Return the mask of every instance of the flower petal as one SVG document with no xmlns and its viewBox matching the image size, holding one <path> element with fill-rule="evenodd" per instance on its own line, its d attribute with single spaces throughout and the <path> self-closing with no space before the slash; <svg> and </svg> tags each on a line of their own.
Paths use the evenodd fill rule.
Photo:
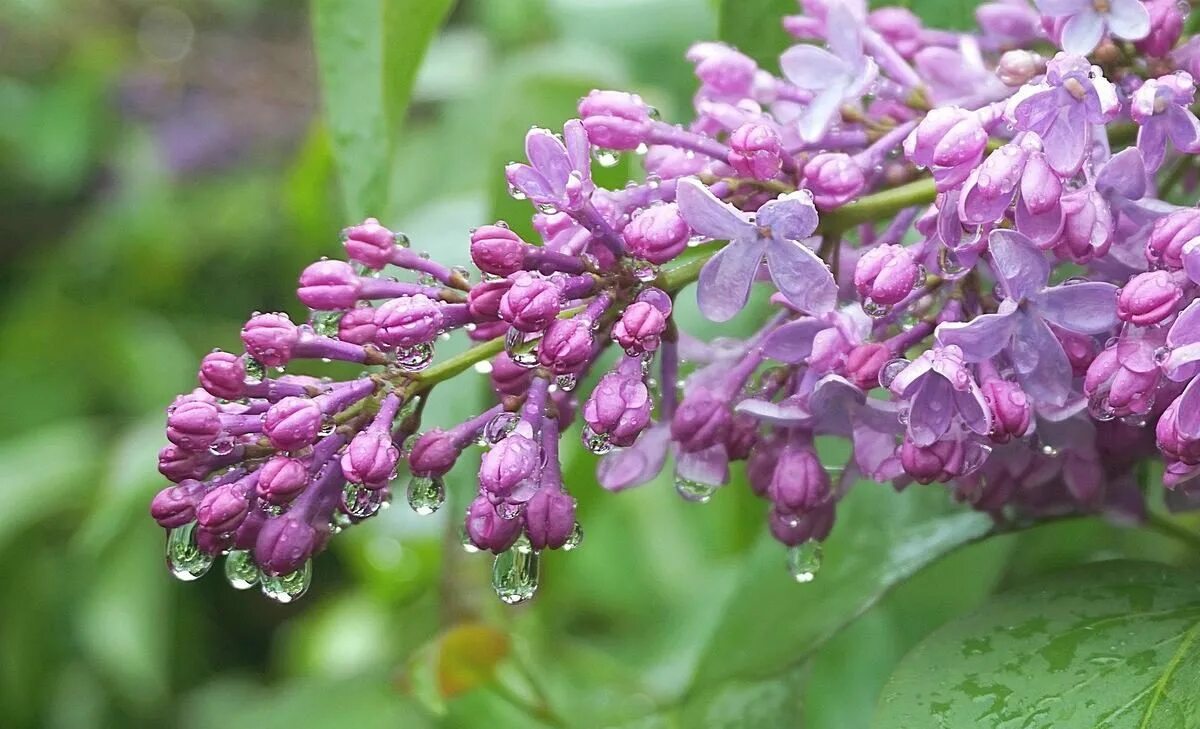
<svg viewBox="0 0 1200 729">
<path fill-rule="evenodd" d="M 1073 55 L 1086 56 L 1098 45 L 1103 35 L 1105 23 L 1103 17 L 1093 9 L 1086 8 L 1078 11 L 1067 20 L 1063 27 L 1061 35 L 1061 45 L 1066 52 Z"/>
<path fill-rule="evenodd" d="M 572 170 L 580 173 L 584 180 L 590 179 L 591 158 L 590 147 L 585 128 L 581 120 L 573 119 L 564 123 L 563 138 L 569 164 Z"/>
<path fill-rule="evenodd" d="M 1113 329 L 1119 322 L 1116 305 L 1118 289 L 1115 285 L 1104 282 L 1083 282 L 1044 289 L 1036 295 L 1036 308 L 1038 313 L 1049 322 L 1064 329 L 1083 334 L 1099 334 Z"/>
<path fill-rule="evenodd" d="M 713 239 L 734 241 L 742 237 L 754 236 L 757 232 L 741 212 L 732 206 L 719 200 L 707 187 L 694 178 L 679 179 L 676 190 L 676 200 L 682 217 L 696 233 Z"/>
<path fill-rule="evenodd" d="M 824 89 L 837 80 L 848 73 L 848 67 L 846 63 L 828 50 L 812 45 L 801 44 L 791 47 L 780 56 L 780 66 L 787 79 L 800 88 L 814 91 Z"/>
<path fill-rule="evenodd" d="M 1046 157 L 1052 168 L 1062 176 L 1069 177 L 1075 174 L 1081 166 L 1087 149 L 1091 141 L 1091 135 L 1086 108 L 1080 104 L 1073 104 L 1069 107 L 1059 109 L 1042 134 Z"/>
<path fill-rule="evenodd" d="M 1016 322 L 1011 313 L 1005 314 L 982 314 L 967 322 L 944 322 L 938 325 L 935 334 L 936 340 L 944 346 L 955 345 L 962 349 L 965 360 L 969 362 L 979 362 L 989 360 L 1007 347 L 1011 338 Z"/>
<path fill-rule="evenodd" d="M 852 67 L 860 66 L 863 55 L 862 25 L 864 18 L 857 18 L 844 2 L 834 2 L 829 5 L 826 17 L 826 38 L 831 52 Z"/>
<path fill-rule="evenodd" d="M 830 326 L 828 322 L 810 317 L 804 317 L 784 324 L 772 331 L 763 345 L 763 352 L 769 358 L 789 364 L 800 364 L 812 353 L 813 339 L 818 332 Z"/>
<path fill-rule="evenodd" d="M 757 398 L 747 398 L 740 401 L 735 408 L 736 412 L 749 415 L 758 420 L 780 426 L 787 427 L 809 423 L 813 418 L 813 413 L 797 397 L 791 397 L 777 403 Z"/>
<path fill-rule="evenodd" d="M 571 166 L 564 143 L 551 131 L 535 127 L 526 134 L 526 154 L 531 166 L 539 172 L 556 194 L 560 194 L 565 189 L 571 170 Z"/>
<path fill-rule="evenodd" d="M 1017 300 L 1029 298 L 1046 286 L 1049 277 L 1050 267 L 1042 251 L 1038 249 L 1028 237 L 1016 231 L 1005 229 L 993 230 L 989 235 L 988 246 L 993 270 L 999 279 L 1008 297 Z"/>
<path fill-rule="evenodd" d="M 528 165 L 517 163 L 507 165 L 505 172 L 508 183 L 536 203 L 541 202 L 552 202 L 557 200 L 558 196 L 540 173 Z"/>
<path fill-rule="evenodd" d="M 1147 186 L 1146 166 L 1138 148 L 1130 147 L 1115 155 L 1104 165 L 1098 174 L 1095 183 L 1095 188 L 1107 197 L 1118 195 L 1130 200 L 1140 199 L 1146 194 Z"/>
<path fill-rule="evenodd" d="M 1038 317 L 1020 314 L 1010 352 L 1020 385 L 1036 400 L 1044 401 L 1047 405 L 1062 405 L 1070 394 L 1072 379 L 1072 368 L 1061 343 L 1045 323 Z"/>
<path fill-rule="evenodd" d="M 1157 170 L 1161 165 L 1165 155 L 1168 132 L 1167 126 L 1161 118 L 1150 118 L 1139 129 L 1136 143 L 1137 149 L 1141 152 L 1147 168 L 1151 170 Z"/>
<path fill-rule="evenodd" d="M 646 483 L 659 474 L 666 460 L 670 438 L 669 423 L 659 423 L 644 431 L 632 447 L 614 451 L 606 455 L 600 460 L 597 470 L 597 478 L 602 487 L 610 491 L 619 491 Z"/>
<path fill-rule="evenodd" d="M 799 241 L 809 238 L 817 228 L 818 216 L 811 193 L 804 189 L 781 196 L 762 205 L 756 215 L 755 224 L 759 226 L 768 227 L 777 238 Z"/>
<path fill-rule="evenodd" d="M 1196 153 L 1200 144 L 1200 120 L 1188 109 L 1181 107 L 1172 107 L 1167 112 L 1167 132 L 1172 142 L 1179 151 L 1187 153 Z"/>
<path fill-rule="evenodd" d="M 744 308 L 766 247 L 766 242 L 758 240 L 733 241 L 711 258 L 701 269 L 697 290 L 697 299 L 701 312 L 712 321 L 723 322 L 732 318 Z"/>
<path fill-rule="evenodd" d="M 986 435 L 991 432 L 992 422 L 990 410 L 979 387 L 972 381 L 967 389 L 954 391 L 955 404 L 959 414 L 966 426 L 972 431 L 980 435 Z"/>
<path fill-rule="evenodd" d="M 1145 5 L 1138 0 L 1109 0 L 1109 9 L 1106 19 L 1108 27 L 1111 33 L 1126 40 L 1141 40 L 1149 34 L 1151 27 L 1151 20 L 1149 12 Z"/>
<path fill-rule="evenodd" d="M 1179 398 L 1177 420 L 1177 425 L 1180 435 L 1192 439 L 1200 438 L 1200 383 L 1200 378 L 1196 378 L 1189 383 Z"/>
<path fill-rule="evenodd" d="M 804 112 L 799 121 L 799 133 L 802 139 L 807 142 L 817 142 L 825 133 L 838 110 L 845 96 L 844 77 L 835 80 L 833 84 L 817 93 Z"/>
<path fill-rule="evenodd" d="M 908 430 L 910 438 L 919 446 L 930 446 L 948 432 L 955 409 L 955 392 L 949 381 L 943 377 L 933 376 L 925 379 L 911 399 L 908 417 Z"/>
<path fill-rule="evenodd" d="M 676 464 L 675 471 L 677 478 L 710 486 L 721 486 L 729 481 L 729 461 L 726 449 L 723 444 L 718 444 L 707 449 L 690 453 L 679 453 L 676 458 Z"/>
<path fill-rule="evenodd" d="M 1035 0 L 1038 10 L 1043 14 L 1052 17 L 1057 17 L 1074 14 L 1089 6 L 1091 0 Z"/>
<path fill-rule="evenodd" d="M 796 309 L 809 313 L 818 314 L 830 311 L 836 306 L 838 288 L 831 272 L 824 262 L 808 247 L 797 241 L 771 238 L 766 248 L 767 263 L 772 280 L 777 288 Z"/>
</svg>

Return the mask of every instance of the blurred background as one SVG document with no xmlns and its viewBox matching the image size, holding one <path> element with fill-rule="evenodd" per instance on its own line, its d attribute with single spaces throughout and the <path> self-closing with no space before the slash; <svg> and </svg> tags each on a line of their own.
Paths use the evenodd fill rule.
<svg viewBox="0 0 1200 729">
<path fill-rule="evenodd" d="M 533 605 L 506 609 L 490 594 L 488 558 L 461 552 L 453 524 L 472 485 L 469 464 L 450 482 L 451 504 L 434 518 L 416 518 L 402 503 L 341 536 L 316 563 L 313 588 L 300 603 L 284 606 L 229 588 L 217 572 L 190 585 L 171 580 L 162 563 L 163 533 L 147 516 L 147 503 L 164 482 L 154 468 L 167 402 L 194 384 L 197 361 L 212 347 L 235 348 L 239 325 L 253 309 L 301 312 L 293 297 L 296 274 L 318 255 L 338 255 L 337 231 L 346 224 L 319 102 L 307 4 L 294 0 L 8 0 L 0 4 L 0 417 L 0 727 L 236 727 L 865 726 L 880 685 L 905 649 L 940 622 L 979 603 L 997 586 L 1052 564 L 1119 553 L 1177 559 L 1176 548 L 1157 537 L 1085 522 L 970 547 L 909 582 L 832 640 L 805 621 L 811 613 L 846 622 L 870 605 L 838 603 L 834 584 L 791 584 L 779 548 L 761 540 L 763 509 L 743 488 L 726 489 L 706 508 L 680 502 L 667 481 L 613 498 L 597 493 L 591 454 L 568 448 L 568 485 L 579 500 L 586 538 L 580 550 L 543 559 L 542 588 Z M 683 53 L 691 41 L 716 35 L 716 3 L 705 0 L 461 0 L 424 58 L 380 219 L 448 263 L 465 263 L 468 229 L 502 217 L 523 226 L 529 215 L 506 197 L 501 165 L 518 156 L 529 124 L 559 125 L 588 89 L 611 87 L 637 90 L 672 119 L 685 119 L 693 84 Z M 483 408 L 486 377 L 471 372 L 430 404 L 431 423 L 449 422 Z M 863 506 L 870 529 L 886 531 L 901 501 Z M 760 611 L 796 618 L 752 630 Z"/>
</svg>

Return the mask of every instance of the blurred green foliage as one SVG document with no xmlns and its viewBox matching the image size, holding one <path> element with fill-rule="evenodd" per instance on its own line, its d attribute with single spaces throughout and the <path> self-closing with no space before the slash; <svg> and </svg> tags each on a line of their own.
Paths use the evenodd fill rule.
<svg viewBox="0 0 1200 729">
<path fill-rule="evenodd" d="M 449 484 L 452 502 L 435 518 L 420 519 L 400 507 L 342 535 L 316 564 L 314 588 L 298 605 L 282 606 L 228 588 L 217 575 L 187 585 L 170 580 L 161 562 L 162 535 L 145 511 L 162 480 L 155 471 L 164 406 L 193 385 L 196 362 L 211 346 L 236 347 L 238 326 L 252 309 L 299 311 L 293 297 L 295 274 L 313 258 L 337 254 L 336 231 L 351 220 L 336 178 L 347 142 L 322 123 L 308 7 L 290 0 L 16 0 L 0 5 L 0 380 L 6 383 L 0 417 L 0 725 L 7 727 L 515 727 L 867 727 L 882 685 L 905 652 L 934 628 L 980 605 L 997 586 L 1052 568 L 1120 554 L 1180 563 L 1190 559 L 1173 541 L 1094 523 L 1063 524 L 970 546 L 918 573 L 923 565 L 982 532 L 975 514 L 946 515 L 947 499 L 933 488 L 897 494 L 870 484 L 856 492 L 829 547 L 828 571 L 807 586 L 789 582 L 781 550 L 763 537 L 763 507 L 736 483 L 703 508 L 679 502 L 667 478 L 622 496 L 603 495 L 593 479 L 594 457 L 569 447 L 564 468 L 588 534 L 581 550 L 544 557 L 542 590 L 532 606 L 506 609 L 490 595 L 487 558 L 459 551 L 453 524 L 472 488 L 472 466 L 464 463 Z M 582 94 L 599 85 L 637 90 L 670 119 L 685 119 L 693 87 L 683 53 L 689 43 L 729 28 L 731 4 L 694 0 L 460 0 L 423 60 L 400 135 L 399 100 L 351 94 L 335 103 L 369 111 L 380 154 L 371 158 L 370 139 L 351 135 L 352 152 L 382 166 L 371 178 L 372 212 L 448 263 L 465 263 L 468 228 L 500 217 L 527 227 L 529 212 L 506 196 L 500 166 L 518 156 L 529 124 L 559 125 Z M 433 393 L 429 424 L 447 424 L 484 407 L 485 378 L 469 373 L 451 396 Z M 692 307 L 679 314 L 698 333 L 710 333 Z M 722 332 L 744 331 L 755 322 L 753 310 Z M 382 54 L 387 31 L 382 35 L 365 46 Z M 625 167 L 602 173 L 618 185 Z"/>
</svg>

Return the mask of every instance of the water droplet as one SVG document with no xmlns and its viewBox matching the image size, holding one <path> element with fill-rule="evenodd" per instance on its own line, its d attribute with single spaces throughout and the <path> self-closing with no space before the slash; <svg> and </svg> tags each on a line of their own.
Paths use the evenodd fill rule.
<svg viewBox="0 0 1200 729">
<path fill-rule="evenodd" d="M 452 267 L 451 272 L 464 281 L 470 281 L 472 273 L 469 268 L 460 265 Z"/>
<path fill-rule="evenodd" d="M 336 337 L 339 331 L 339 324 L 344 313 L 339 311 L 314 311 L 310 317 L 310 325 L 316 335 L 328 337 Z"/>
<path fill-rule="evenodd" d="M 872 318 L 879 319 L 887 316 L 892 310 L 891 306 L 879 303 L 868 297 L 863 303 L 862 307 L 865 313 Z"/>
<path fill-rule="evenodd" d="M 892 383 L 901 372 L 909 365 L 908 361 L 902 358 L 898 358 L 886 362 L 881 368 L 879 372 L 879 382 L 880 386 L 886 389 L 890 387 Z"/>
<path fill-rule="evenodd" d="M 394 244 L 401 248 L 409 248 L 411 244 L 411 241 L 408 235 L 402 232 L 396 232 L 393 237 Z"/>
<path fill-rule="evenodd" d="M 691 480 L 676 475 L 675 484 L 676 490 L 681 497 L 689 502 L 703 504 L 708 503 L 711 499 L 716 490 L 715 486 Z"/>
<path fill-rule="evenodd" d="M 168 569 L 174 577 L 182 581 L 194 581 L 208 572 L 213 562 L 213 557 L 201 551 L 197 545 L 195 532 L 197 527 L 196 522 L 192 522 L 169 531 L 167 539 L 166 554 Z"/>
<path fill-rule="evenodd" d="M 515 200 L 520 201 L 527 199 L 527 195 L 521 190 L 511 183 L 508 183 L 508 193 L 511 198 Z"/>
<path fill-rule="evenodd" d="M 234 441 L 229 438 L 221 438 L 213 443 L 208 450 L 211 455 L 221 457 L 229 455 L 234 449 Z"/>
<path fill-rule="evenodd" d="M 481 550 L 472 542 L 468 533 L 464 525 L 460 527 L 460 543 L 464 551 L 470 554 L 478 553 Z"/>
<path fill-rule="evenodd" d="M 576 549 L 581 545 L 583 538 L 583 531 L 580 523 L 576 521 L 570 534 L 560 549 L 564 551 L 570 551 Z"/>
<path fill-rule="evenodd" d="M 503 411 L 490 420 L 481 431 L 481 440 L 479 444 L 485 446 L 497 443 L 505 438 L 516 428 L 520 421 L 520 416 L 513 412 Z"/>
<path fill-rule="evenodd" d="M 789 548 L 787 555 L 787 567 L 789 572 L 798 583 L 808 583 L 813 581 L 822 564 L 823 550 L 821 542 L 814 540 L 809 540 L 799 545 Z"/>
<path fill-rule="evenodd" d="M 590 426 L 585 426 L 582 433 L 582 441 L 584 446 L 592 453 L 596 455 L 604 455 L 614 450 L 610 440 L 610 435 L 606 433 L 595 433 Z"/>
<path fill-rule="evenodd" d="M 407 498 L 410 508 L 419 515 L 425 516 L 433 514 L 441 507 L 445 500 L 446 496 L 444 483 L 442 478 L 438 476 L 429 477 L 413 476 L 407 487 Z"/>
<path fill-rule="evenodd" d="M 992 451 L 991 445 L 973 440 L 969 440 L 963 443 L 963 469 L 959 476 L 967 476 L 972 474 L 979 470 L 986 462 Z"/>
<path fill-rule="evenodd" d="M 243 355 L 243 365 L 245 372 L 245 382 L 248 384 L 257 384 L 263 381 L 266 376 L 266 369 L 264 365 L 249 355 Z"/>
<path fill-rule="evenodd" d="M 385 499 L 385 489 L 369 489 L 357 484 L 348 484 L 343 488 L 342 501 L 342 507 L 347 514 L 353 517 L 361 519 L 371 517 L 379 511 Z"/>
<path fill-rule="evenodd" d="M 1155 350 L 1154 355 L 1154 360 L 1157 365 L 1162 366 L 1166 364 L 1172 352 L 1171 347 L 1165 345 Z"/>
<path fill-rule="evenodd" d="M 226 579 L 233 588 L 240 590 L 246 590 L 258 583 L 260 576 L 258 566 L 254 563 L 251 552 L 243 550 L 233 550 L 225 558 L 224 567 Z"/>
<path fill-rule="evenodd" d="M 537 349 L 537 343 L 541 340 L 537 335 L 530 336 L 514 328 L 510 328 L 505 339 L 505 350 L 511 360 L 519 366 L 526 368 L 533 368 L 538 364 Z"/>
<path fill-rule="evenodd" d="M 1048 457 L 1057 457 L 1060 453 L 1060 449 L 1049 443 L 1042 443 L 1040 450 L 1042 454 Z"/>
<path fill-rule="evenodd" d="M 333 434 L 336 429 L 336 423 L 331 419 L 324 421 L 318 432 L 318 437 L 326 437 Z"/>
<path fill-rule="evenodd" d="M 939 248 L 938 255 L 938 265 L 944 276 L 954 276 L 966 270 L 958 261 L 956 255 L 949 249 L 944 246 Z"/>
<path fill-rule="evenodd" d="M 424 370 L 432 361 L 434 357 L 434 346 L 429 343 L 421 343 L 399 350 L 396 355 L 396 365 L 405 372 L 418 372 Z"/>
<path fill-rule="evenodd" d="M 570 392 L 575 389 L 577 382 L 577 375 L 568 373 L 557 376 L 555 381 L 559 389 L 565 392 Z"/>
<path fill-rule="evenodd" d="M 609 168 L 617 165 L 620 161 L 620 154 L 612 150 L 605 149 L 598 147 L 593 147 L 591 151 L 592 157 L 598 165 L 605 168 Z"/>
<path fill-rule="evenodd" d="M 532 550 L 523 552 L 513 547 L 495 557 L 492 574 L 492 585 L 497 595 L 503 602 L 512 605 L 527 601 L 533 597 L 538 587 L 540 564 L 540 555 Z"/>
<path fill-rule="evenodd" d="M 507 520 L 511 520 L 520 516 L 524 510 L 524 504 L 505 501 L 495 505 L 494 509 L 497 515 L 502 519 Z"/>
<path fill-rule="evenodd" d="M 312 562 L 309 558 L 299 570 L 285 575 L 275 576 L 263 574 L 261 587 L 263 595 L 277 602 L 286 604 L 298 600 L 306 593 L 311 583 L 312 575 Z"/>
<path fill-rule="evenodd" d="M 1088 400 L 1087 407 L 1089 412 L 1094 419 L 1104 422 L 1113 420 L 1117 414 L 1115 410 L 1109 402 L 1107 390 L 1099 390 L 1092 395 Z"/>
<path fill-rule="evenodd" d="M 489 375 L 493 370 L 493 366 L 490 360 L 484 360 L 477 362 L 473 365 L 473 369 L 480 374 Z"/>
<path fill-rule="evenodd" d="M 639 260 L 635 264 L 632 273 L 637 280 L 644 283 L 649 283 L 655 280 L 659 273 L 658 268 L 649 262 Z"/>
<path fill-rule="evenodd" d="M 545 215 L 553 215 L 559 212 L 558 207 L 551 203 L 540 203 L 535 206 L 539 212 Z"/>
</svg>

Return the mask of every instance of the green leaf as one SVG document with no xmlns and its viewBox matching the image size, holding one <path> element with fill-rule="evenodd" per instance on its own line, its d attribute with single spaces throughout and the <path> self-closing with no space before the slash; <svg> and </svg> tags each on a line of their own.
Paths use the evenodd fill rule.
<svg viewBox="0 0 1200 729">
<path fill-rule="evenodd" d="M 718 12 L 718 38 L 752 57 L 765 69 L 774 70 L 778 68 L 778 58 L 782 51 L 797 42 L 782 29 L 782 17 L 800 11 L 795 0 L 722 0 Z"/>
<path fill-rule="evenodd" d="M 961 511 L 946 515 L 949 504 L 943 491 L 915 488 L 901 494 L 879 484 L 860 482 L 839 506 L 837 526 L 824 546 L 824 563 L 813 582 L 801 585 L 790 580 L 784 567 L 784 548 L 765 536 L 744 564 L 742 580 L 733 587 L 715 630 L 702 653 L 693 682 L 693 691 L 730 679 L 769 676 L 804 659 L 807 654 L 872 605 L 891 588 L 959 546 L 987 534 L 991 521 L 982 514 Z"/>
<path fill-rule="evenodd" d="M 969 29 L 976 26 L 974 15 L 975 8 L 980 4 L 979 0 L 905 0 L 901 2 L 873 0 L 871 6 L 900 5 L 908 7 L 929 26 L 938 28 Z"/>
<path fill-rule="evenodd" d="M 352 219 L 380 212 L 386 198 L 393 140 L 409 102 L 418 67 L 430 41 L 453 5 L 453 0 L 314 0 L 313 25 L 324 108 L 347 210 Z"/>
<path fill-rule="evenodd" d="M 1054 727 L 1058 729 L 1184 729 L 1200 727 L 1200 595 L 1195 575 L 1156 563 L 1111 561 L 1057 574 L 1003 594 L 972 615 L 942 627 L 909 654 L 887 684 L 873 726 L 879 729 L 907 727 Z"/>
</svg>

